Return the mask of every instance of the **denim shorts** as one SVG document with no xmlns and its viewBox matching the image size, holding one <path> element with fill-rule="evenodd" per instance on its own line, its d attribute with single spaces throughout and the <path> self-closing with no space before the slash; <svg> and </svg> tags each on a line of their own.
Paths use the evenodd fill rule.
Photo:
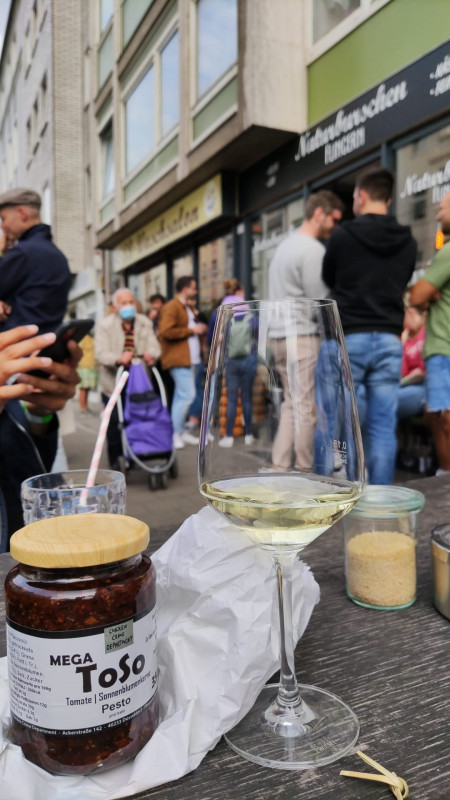
<svg viewBox="0 0 450 800">
<path fill-rule="evenodd" d="M 450 356 L 438 355 L 429 356 L 426 360 L 426 400 L 427 410 L 431 412 L 437 412 L 450 409 Z"/>
</svg>

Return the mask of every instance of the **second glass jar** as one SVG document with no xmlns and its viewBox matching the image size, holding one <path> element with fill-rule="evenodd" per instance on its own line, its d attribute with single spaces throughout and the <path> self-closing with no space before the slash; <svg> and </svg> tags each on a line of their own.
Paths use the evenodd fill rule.
<svg viewBox="0 0 450 800">
<path fill-rule="evenodd" d="M 355 508 L 343 520 L 344 532 L 346 588 L 348 596 L 356 603 L 364 607 L 382 610 L 392 610 L 405 608 L 413 604 L 416 598 L 416 543 L 417 517 L 424 504 L 424 496 L 421 492 L 404 487 L 392 486 L 367 486 Z"/>
</svg>

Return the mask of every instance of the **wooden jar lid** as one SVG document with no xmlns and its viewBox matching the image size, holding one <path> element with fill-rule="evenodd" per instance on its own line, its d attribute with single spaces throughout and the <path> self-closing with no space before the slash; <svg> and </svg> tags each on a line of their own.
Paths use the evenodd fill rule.
<svg viewBox="0 0 450 800">
<path fill-rule="evenodd" d="M 11 538 L 10 549 L 12 557 L 21 563 L 31 566 L 46 568 L 73 568 L 111 563 L 133 556 L 145 550 L 149 541 L 149 528 L 143 521 L 127 516 L 115 514 L 84 514 L 66 515 L 39 520 L 16 531 Z"/>
</svg>

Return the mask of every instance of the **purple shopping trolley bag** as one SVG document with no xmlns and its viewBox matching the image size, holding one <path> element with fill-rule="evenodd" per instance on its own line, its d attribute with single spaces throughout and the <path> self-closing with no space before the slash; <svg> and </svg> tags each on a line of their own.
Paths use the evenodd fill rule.
<svg viewBox="0 0 450 800">
<path fill-rule="evenodd" d="M 140 458 L 151 457 L 160 454 L 165 454 L 172 451 L 173 432 L 171 419 L 168 409 L 163 404 L 160 397 L 154 388 L 143 364 L 130 364 L 129 375 L 125 390 L 124 422 L 127 441 L 130 451 Z"/>
</svg>

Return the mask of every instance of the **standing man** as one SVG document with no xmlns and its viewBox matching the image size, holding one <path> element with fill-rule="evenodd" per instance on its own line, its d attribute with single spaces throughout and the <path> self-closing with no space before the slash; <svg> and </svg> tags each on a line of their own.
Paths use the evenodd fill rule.
<svg viewBox="0 0 450 800">
<path fill-rule="evenodd" d="M 159 334 L 162 351 L 161 359 L 163 368 L 170 370 L 175 386 L 171 412 L 174 434 L 174 447 L 181 450 L 187 444 L 198 444 L 198 439 L 185 429 L 186 415 L 195 396 L 195 377 L 201 361 L 200 336 L 206 333 L 207 325 L 196 322 L 194 313 L 188 304 L 188 300 L 195 300 L 197 293 L 196 281 L 190 276 L 183 276 L 176 281 L 176 296 L 161 309 L 159 320 Z"/>
<path fill-rule="evenodd" d="M 425 343 L 423 353 L 426 367 L 425 372 L 427 418 L 429 422 L 438 458 L 439 468 L 436 474 L 450 473 L 450 242 L 448 241 L 435 256 L 432 264 L 423 277 L 412 287 L 410 300 L 411 304 L 421 309 L 429 307 L 426 323 Z M 444 235 L 450 235 L 450 191 L 442 199 L 436 219 L 441 223 L 441 228 Z"/>
<path fill-rule="evenodd" d="M 0 260 L 0 298 L 7 313 L 9 305 L 11 311 L 3 316 L 1 329 L 6 330 L 25 324 L 33 323 L 38 325 L 40 332 L 54 331 L 61 323 L 66 311 L 68 295 L 72 280 L 67 260 L 61 251 L 53 243 L 50 227 L 42 223 L 40 217 L 41 198 L 35 191 L 27 189 L 12 189 L 0 195 L 0 209 L 1 225 L 6 240 L 18 240 Z"/>
<path fill-rule="evenodd" d="M 126 369 L 130 366 L 132 359 L 137 356 L 141 357 L 149 367 L 159 358 L 161 350 L 150 320 L 143 314 L 137 313 L 135 297 L 129 289 L 117 289 L 112 298 L 113 312 L 109 314 L 97 325 L 95 340 L 95 352 L 97 360 L 100 365 L 99 384 L 103 403 L 106 404 L 114 389 L 117 371 L 121 365 Z M 120 457 L 123 455 L 117 407 L 114 407 L 107 431 L 108 456 L 111 469 L 120 469 Z"/>
<path fill-rule="evenodd" d="M 353 196 L 353 211 L 356 218 L 343 224 L 331 237 L 324 259 L 322 276 L 338 305 L 347 346 L 365 444 L 366 463 L 371 484 L 392 484 L 395 465 L 398 391 L 401 374 L 402 348 L 400 337 L 403 329 L 404 310 L 403 295 L 415 267 L 417 246 L 409 227 L 400 225 L 393 216 L 388 216 L 388 208 L 392 200 L 393 177 L 388 169 L 378 168 L 367 172 L 358 179 Z"/>
<path fill-rule="evenodd" d="M 149 302 L 148 317 L 152 322 L 154 329 L 155 333 L 158 334 L 158 321 L 160 312 L 162 308 L 166 302 L 166 298 L 160 293 L 155 293 L 150 296 L 148 302 Z"/>
<path fill-rule="evenodd" d="M 312 469 L 314 433 L 316 420 L 314 397 L 314 378 L 320 342 L 315 324 L 311 321 L 305 329 L 302 345 L 298 350 L 299 356 L 289 371 L 290 360 L 287 353 L 287 332 L 284 320 L 279 320 L 271 326 L 271 336 L 276 365 L 283 388 L 283 401 L 278 429 L 273 443 L 272 458 L 274 466 L 286 471 L 292 466 L 292 454 L 294 448 L 296 469 L 307 471 Z M 341 220 L 344 207 L 341 201 L 334 193 L 324 190 L 311 195 L 306 202 L 304 222 L 299 229 L 281 242 L 275 253 L 269 269 L 269 297 L 274 300 L 311 298 L 319 299 L 327 296 L 328 290 L 322 280 L 321 273 L 325 248 L 321 241 L 329 238 L 334 228 Z M 295 401 L 298 405 L 297 424 L 294 424 L 292 386 L 296 394 Z"/>
</svg>

